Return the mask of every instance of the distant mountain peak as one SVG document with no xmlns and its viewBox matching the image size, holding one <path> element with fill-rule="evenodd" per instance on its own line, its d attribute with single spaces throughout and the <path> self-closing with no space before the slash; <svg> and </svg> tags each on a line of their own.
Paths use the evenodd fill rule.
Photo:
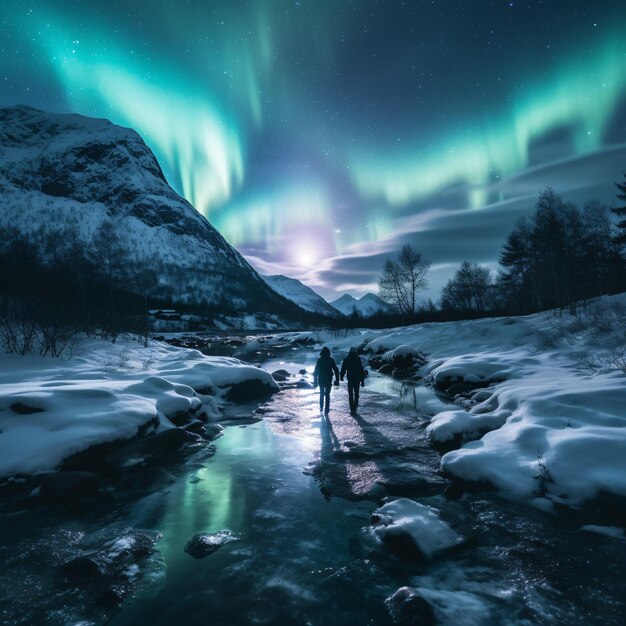
<svg viewBox="0 0 626 626">
<path fill-rule="evenodd" d="M 349 294 L 345 294 L 337 299 L 330 302 L 329 304 L 345 315 L 350 315 L 355 311 L 364 318 L 370 317 L 382 311 L 384 313 L 392 313 L 393 309 L 390 305 L 373 293 L 368 293 L 358 299 Z"/>
<path fill-rule="evenodd" d="M 299 280 L 278 274 L 270 276 L 261 276 L 271 288 L 284 297 L 290 300 L 306 311 L 313 313 L 330 317 L 339 317 L 338 311 L 312 289 L 304 284 Z"/>
</svg>

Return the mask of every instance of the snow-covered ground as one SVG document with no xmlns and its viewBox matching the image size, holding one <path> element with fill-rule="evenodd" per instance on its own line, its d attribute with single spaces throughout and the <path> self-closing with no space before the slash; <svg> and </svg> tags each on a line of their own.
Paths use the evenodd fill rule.
<svg viewBox="0 0 626 626">
<path fill-rule="evenodd" d="M 228 357 L 208 357 L 195 350 L 177 348 L 152 341 L 147 349 L 129 339 L 120 339 L 114 344 L 97 339 L 86 339 L 81 342 L 72 358 L 65 360 L 26 356 L 0 355 L 0 476 L 31 474 L 53 470 L 67 457 L 92 445 L 117 439 L 128 439 L 137 434 L 139 428 L 158 418 L 158 430 L 173 428 L 169 418 L 181 412 L 190 412 L 208 419 L 218 418 L 225 395 L 232 386 L 247 381 L 257 381 L 277 390 L 277 385 L 267 372 Z"/>
<path fill-rule="evenodd" d="M 455 382 L 481 387 L 457 399 L 457 406 L 434 415 L 428 429 L 433 441 L 462 446 L 443 455 L 442 466 L 457 477 L 471 481 L 487 481 L 513 496 L 531 498 L 537 506 L 549 508 L 556 502 L 576 506 L 603 493 L 626 497 L 626 294 L 601 298 L 578 317 L 550 312 L 523 317 L 506 317 L 444 323 L 430 323 L 383 331 L 365 330 L 350 332 L 294 333 L 280 336 L 276 340 L 297 343 L 312 340 L 338 351 L 345 351 L 353 345 L 362 347 L 366 353 L 379 353 L 407 345 L 425 354 L 428 361 L 418 373 L 427 381 L 445 388 Z"/>
</svg>

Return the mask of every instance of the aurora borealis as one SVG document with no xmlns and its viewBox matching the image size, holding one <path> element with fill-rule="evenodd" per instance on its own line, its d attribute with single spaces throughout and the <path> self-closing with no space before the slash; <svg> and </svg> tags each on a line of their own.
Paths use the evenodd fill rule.
<svg viewBox="0 0 626 626">
<path fill-rule="evenodd" d="M 504 236 L 518 216 L 530 212 L 538 192 L 548 184 L 570 201 L 583 202 L 594 197 L 609 203 L 614 199 L 612 183 L 626 171 L 626 10 L 625 2 L 483 1 L 268 0 L 264 1 L 110 2 L 60 1 L 4 2 L 1 9 L 0 105 L 26 104 L 53 111 L 71 111 L 105 118 L 136 129 L 156 153 L 170 183 L 200 211 L 262 272 L 295 276 L 327 297 L 373 290 L 384 258 L 409 240 L 433 262 L 430 295 L 436 300 L 440 286 L 463 259 L 494 265 Z"/>
</svg>

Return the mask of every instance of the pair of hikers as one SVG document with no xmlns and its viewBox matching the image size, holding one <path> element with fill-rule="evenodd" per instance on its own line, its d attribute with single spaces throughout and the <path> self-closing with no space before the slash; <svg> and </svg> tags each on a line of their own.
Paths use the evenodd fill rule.
<svg viewBox="0 0 626 626">
<path fill-rule="evenodd" d="M 314 386 L 320 388 L 320 412 L 329 413 L 330 396 L 333 374 L 335 379 L 335 386 L 339 386 L 339 379 L 343 380 L 347 373 L 350 413 L 354 415 L 357 411 L 359 400 L 359 387 L 363 386 L 366 373 L 364 369 L 356 347 L 351 347 L 348 356 L 343 360 L 340 373 L 328 347 L 324 347 L 321 351 L 314 370 Z"/>
</svg>

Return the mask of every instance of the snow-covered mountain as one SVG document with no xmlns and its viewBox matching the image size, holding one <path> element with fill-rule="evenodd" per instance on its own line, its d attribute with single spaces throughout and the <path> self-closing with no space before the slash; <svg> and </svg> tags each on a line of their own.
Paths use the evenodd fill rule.
<svg viewBox="0 0 626 626">
<path fill-rule="evenodd" d="M 347 293 L 335 300 L 330 302 L 330 305 L 345 315 L 351 315 L 355 309 L 360 316 L 365 318 L 370 317 L 382 311 L 384 313 L 392 313 L 393 309 L 391 306 L 373 293 L 369 293 L 357 299 Z"/>
<path fill-rule="evenodd" d="M 273 289 L 278 293 L 295 303 L 304 310 L 314 313 L 335 318 L 339 317 L 339 311 L 331 305 L 313 290 L 298 280 L 281 275 L 262 276 L 263 280 Z"/>
<path fill-rule="evenodd" d="M 280 315 L 287 318 L 299 317 L 301 311 L 270 289 L 257 273 L 211 224 L 169 186 L 153 153 L 135 131 L 115 125 L 105 119 L 95 119 L 73 114 L 52 114 L 22 105 L 0 109 L 0 227 L 16 228 L 21 234 L 34 238 L 55 234 L 63 236 L 72 230 L 87 250 L 92 249 L 97 228 L 106 220 L 113 224 L 125 251 L 124 266 L 158 266 L 159 288 L 178 304 L 194 303 L 216 308 L 223 303 L 241 312 L 254 311 Z"/>
</svg>

